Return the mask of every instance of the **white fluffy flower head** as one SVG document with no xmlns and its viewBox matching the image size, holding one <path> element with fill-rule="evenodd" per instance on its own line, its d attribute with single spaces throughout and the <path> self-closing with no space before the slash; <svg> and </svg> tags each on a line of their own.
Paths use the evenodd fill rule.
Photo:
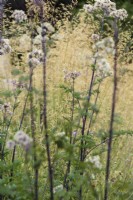
<svg viewBox="0 0 133 200">
<path fill-rule="evenodd" d="M 92 38 L 93 41 L 96 41 L 100 39 L 100 36 L 97 34 L 92 34 L 91 38 Z"/>
<path fill-rule="evenodd" d="M 93 13 L 95 11 L 95 7 L 93 5 L 89 4 L 85 4 L 83 7 L 84 10 L 89 13 Z"/>
<path fill-rule="evenodd" d="M 126 19 L 128 16 L 127 11 L 124 9 L 117 9 L 119 10 L 112 11 L 110 14 L 110 16 L 117 19 L 122 20 Z"/>
<path fill-rule="evenodd" d="M 63 190 L 63 185 L 61 185 L 63 184 L 59 185 L 53 188 L 53 191 L 54 193 L 59 192 Z"/>
<path fill-rule="evenodd" d="M 8 140 L 6 144 L 6 148 L 10 150 L 14 149 L 15 145 L 15 142 L 12 140 Z"/>
<path fill-rule="evenodd" d="M 115 10 L 116 10 L 116 4 L 115 3 L 110 1 L 111 0 L 96 0 L 94 5 L 95 9 L 104 11 L 104 13 L 108 15 L 109 13 Z"/>
<path fill-rule="evenodd" d="M 67 80 L 71 79 L 75 80 L 77 77 L 81 75 L 81 73 L 76 71 L 70 72 L 66 72 L 68 71 L 64 70 L 65 75 L 64 79 Z"/>
<path fill-rule="evenodd" d="M 111 75 L 112 74 L 112 70 L 109 63 L 108 63 L 107 59 L 103 58 L 98 60 L 96 65 L 97 71 L 96 70 L 97 77 L 104 79 L 105 78 Z"/>
<path fill-rule="evenodd" d="M 29 62 L 28 60 L 29 64 L 31 64 L 32 67 L 36 67 L 36 66 L 40 65 L 43 60 L 43 54 L 41 50 L 36 49 L 32 51 L 29 55 Z"/>
<path fill-rule="evenodd" d="M 0 55 L 4 55 L 11 52 L 11 46 L 9 44 L 9 40 L 7 39 L 1 39 L 0 44 Z"/>
<path fill-rule="evenodd" d="M 102 51 L 103 54 L 112 54 L 114 50 L 114 42 L 113 38 L 109 37 L 106 38 L 105 38 L 102 40 L 97 42 L 93 45 L 93 49 L 99 52 L 97 54 L 101 53 L 98 51 Z"/>
<path fill-rule="evenodd" d="M 12 15 L 12 19 L 13 17 L 14 19 L 17 23 L 20 23 L 27 20 L 27 16 L 23 10 L 15 10 Z"/>
<path fill-rule="evenodd" d="M 8 103 L 0 104 L 0 112 L 1 110 L 4 114 L 8 115 L 12 115 L 11 106 L 10 102 L 6 102 Z"/>
<path fill-rule="evenodd" d="M 100 161 L 100 158 L 97 154 L 96 156 L 90 157 L 89 160 L 92 164 L 94 164 L 95 167 L 99 169 L 103 168 L 102 167 L 102 165 Z"/>
<path fill-rule="evenodd" d="M 20 131 L 17 132 L 14 137 L 15 142 L 24 148 L 24 150 L 28 151 L 29 150 L 31 146 L 33 141 L 32 138 L 30 138 L 27 134 L 20 130 Z"/>
<path fill-rule="evenodd" d="M 64 137 L 65 136 L 65 132 L 58 132 L 57 134 L 56 132 L 56 137 Z"/>
</svg>

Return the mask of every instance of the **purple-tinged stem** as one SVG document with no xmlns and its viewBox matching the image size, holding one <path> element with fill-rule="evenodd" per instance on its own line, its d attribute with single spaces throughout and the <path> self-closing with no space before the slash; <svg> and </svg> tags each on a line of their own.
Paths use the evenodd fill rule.
<svg viewBox="0 0 133 200">
<path fill-rule="evenodd" d="M 107 157 L 106 168 L 105 183 L 104 200 L 108 200 L 109 192 L 109 182 L 110 170 L 111 158 L 112 142 L 113 138 L 113 134 L 114 126 L 113 128 L 114 122 L 115 113 L 116 103 L 117 87 L 117 67 L 118 51 L 118 33 L 117 20 L 115 20 L 114 23 L 114 40 L 115 44 L 114 51 L 115 49 L 114 62 L 114 83 L 113 87 L 112 104 L 111 115 L 110 122 L 109 135 L 108 146 Z"/>
</svg>

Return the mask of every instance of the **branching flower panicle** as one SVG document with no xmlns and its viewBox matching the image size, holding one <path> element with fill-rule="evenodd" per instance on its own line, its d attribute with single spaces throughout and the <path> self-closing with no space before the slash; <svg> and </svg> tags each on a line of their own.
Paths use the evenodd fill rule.
<svg viewBox="0 0 133 200">
<path fill-rule="evenodd" d="M 13 150 L 15 146 L 15 142 L 12 140 L 8 140 L 6 144 L 6 148 L 10 150 Z"/>
<path fill-rule="evenodd" d="M 92 34 L 91 39 L 95 42 L 99 40 L 100 38 L 101 37 L 97 34 Z"/>
<path fill-rule="evenodd" d="M 122 20 L 126 19 L 128 16 L 127 11 L 124 9 L 117 9 L 119 10 L 112 11 L 110 14 L 110 16 L 117 19 Z"/>
<path fill-rule="evenodd" d="M 97 155 L 95 156 L 93 156 L 89 158 L 89 162 L 93 164 L 94 164 L 95 167 L 99 169 L 103 168 L 102 167 L 102 165 L 100 161 L 100 157 Z"/>
<path fill-rule="evenodd" d="M 59 192 L 63 190 L 63 185 L 59 185 L 53 188 L 54 192 L 54 193 Z"/>
<path fill-rule="evenodd" d="M 94 6 L 95 10 L 101 10 L 108 16 L 110 12 L 114 11 L 115 9 L 116 11 L 116 4 L 115 3 L 110 1 L 111 0 L 96 0 Z"/>
<path fill-rule="evenodd" d="M 29 54 L 29 58 L 28 62 L 30 63 L 33 68 L 41 64 L 43 60 L 43 54 L 41 50 L 36 49 L 34 50 Z"/>
<path fill-rule="evenodd" d="M 64 70 L 65 75 L 64 78 L 66 80 L 73 79 L 74 80 L 81 75 L 81 73 L 76 71 L 70 72 L 68 74 L 68 72 Z"/>
<path fill-rule="evenodd" d="M 57 134 L 56 132 L 56 137 L 64 137 L 65 136 L 65 132 L 58 132 Z"/>
<path fill-rule="evenodd" d="M 75 138 L 76 137 L 78 133 L 76 132 L 78 131 L 73 131 L 72 134 Z"/>
<path fill-rule="evenodd" d="M 33 0 L 33 3 L 37 6 L 42 6 L 44 2 L 43 0 Z"/>
<path fill-rule="evenodd" d="M 27 16 L 23 10 L 15 10 L 12 15 L 12 19 L 13 17 L 14 19 L 17 23 L 20 23 L 27 20 Z"/>
<path fill-rule="evenodd" d="M 32 138 L 30 138 L 27 134 L 20 130 L 20 131 L 17 132 L 14 137 L 14 141 L 17 142 L 15 143 L 23 147 L 24 150 L 27 151 L 29 150 L 31 146 L 33 141 Z"/>
<path fill-rule="evenodd" d="M 11 105 L 8 101 L 7 103 L 1 104 L 0 105 L 0 111 L 1 111 L 6 114 L 12 115 Z"/>
<path fill-rule="evenodd" d="M 89 13 L 93 13 L 95 11 L 95 7 L 93 5 L 89 4 L 85 4 L 83 8 L 85 11 Z"/>
<path fill-rule="evenodd" d="M 13 87 L 13 90 L 19 89 L 23 89 L 26 88 L 26 84 L 16 80 L 7 80 L 6 82 Z"/>
<path fill-rule="evenodd" d="M 96 77 L 101 78 L 99 79 L 103 79 L 111 75 L 112 75 L 112 70 L 110 65 L 106 57 L 110 54 L 112 55 L 114 51 L 114 42 L 112 38 L 111 37 L 107 37 L 100 41 L 96 42 L 93 46 L 93 48 L 95 51 L 94 56 L 93 54 L 93 58 L 92 60 L 96 67 Z"/>
<path fill-rule="evenodd" d="M 96 42 L 93 46 L 93 48 L 96 52 L 103 51 L 104 56 L 106 54 L 113 54 L 114 50 L 114 42 L 113 38 L 109 37 L 105 38 L 103 40 Z"/>
<path fill-rule="evenodd" d="M 101 59 L 99 59 L 96 65 L 96 70 L 97 68 L 96 72 L 96 76 L 102 79 L 103 79 L 111 75 L 113 74 L 111 73 L 113 73 L 110 65 L 108 61 L 106 60 L 108 59 L 103 58 Z"/>
<path fill-rule="evenodd" d="M 102 11 L 104 15 L 104 16 L 109 17 L 117 18 L 118 19 L 123 20 L 127 18 L 128 16 L 127 11 L 124 9 L 118 9 L 117 11 L 116 7 L 116 3 L 109 0 L 95 0 L 95 1 L 94 5 L 86 4 L 85 4 L 83 8 L 84 8 L 86 12 L 91 13 L 97 12 L 98 11 Z"/>
<path fill-rule="evenodd" d="M 9 44 L 9 40 L 7 39 L 1 39 L 0 44 L 0 55 L 4 55 L 11 52 L 11 46 Z"/>
</svg>

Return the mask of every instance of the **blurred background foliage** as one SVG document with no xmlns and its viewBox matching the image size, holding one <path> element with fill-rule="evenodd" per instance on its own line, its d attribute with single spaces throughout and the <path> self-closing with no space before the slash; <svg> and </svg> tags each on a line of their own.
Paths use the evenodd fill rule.
<svg viewBox="0 0 133 200">
<path fill-rule="evenodd" d="M 81 23 L 79 22 L 79 18 L 78 16 L 79 10 L 83 8 L 83 5 L 88 3 L 92 4 L 96 1 L 94 0 L 44 0 L 46 4 L 46 8 L 45 13 L 46 13 L 45 20 L 51 23 L 55 28 L 58 27 L 58 21 L 63 23 L 64 19 L 68 19 L 77 26 L 78 23 Z M 128 43 L 126 38 L 126 45 L 124 41 L 124 43 L 126 47 L 124 47 L 124 52 L 126 52 L 128 58 L 129 56 L 127 52 L 133 52 L 133 0 L 111 0 L 113 1 L 117 4 L 117 8 L 120 9 L 120 8 L 124 8 L 127 10 L 128 14 L 129 17 L 124 21 L 121 24 L 121 29 L 126 37 L 127 33 L 128 30 L 129 39 Z M 28 8 L 32 9 L 32 0 L 7 0 L 7 7 L 10 7 L 11 10 L 18 9 L 27 11 L 27 7 Z M 34 5 L 34 15 L 38 15 L 38 11 L 36 7 Z M 123 40 L 125 40 L 125 37 L 123 37 Z M 10 15 L 9 13 L 8 17 Z M 120 54 L 123 55 L 123 54 L 124 53 Z"/>
<path fill-rule="evenodd" d="M 82 8 L 82 6 L 86 3 L 94 3 L 94 0 L 47 0 L 45 1 L 55 5 L 55 8 L 60 7 L 61 4 L 67 5 L 71 5 L 75 6 L 75 4 L 77 9 Z M 128 12 L 131 16 L 133 13 L 133 1 L 131 0 L 117 0 L 113 1 L 116 2 L 116 3 L 119 8 L 123 8 L 122 7 L 128 10 Z M 10 4 L 13 9 L 21 9 L 25 10 L 26 8 L 25 4 L 25 0 L 7 0 L 7 3 Z"/>
<path fill-rule="evenodd" d="M 133 1 L 131 0 L 117 0 L 113 1 L 115 0 L 111 0 L 117 4 L 118 8 L 125 8 L 127 10 L 130 15 L 132 15 L 133 13 Z M 77 8 L 82 8 L 85 3 L 93 3 L 96 1 L 94 0 L 78 0 Z"/>
<path fill-rule="evenodd" d="M 55 16 L 62 12 L 62 15 L 65 12 L 70 12 L 75 15 L 77 12 L 78 14 L 79 9 L 81 9 L 85 3 L 93 3 L 96 1 L 94 0 L 45 0 L 46 3 L 50 3 L 49 4 L 51 7 L 51 15 L 53 12 L 53 17 L 57 17 Z M 111 0 L 114 1 L 116 3 L 118 8 L 125 8 L 128 12 L 130 18 L 133 14 L 133 1 L 131 0 Z M 10 6 L 13 10 L 15 9 L 19 9 L 26 10 L 26 0 L 7 0 L 7 5 L 11 5 Z M 61 14 L 60 17 L 61 18 L 62 18 Z M 64 9 L 65 7 L 65 11 Z M 32 3 L 32 0 L 31 1 Z"/>
</svg>

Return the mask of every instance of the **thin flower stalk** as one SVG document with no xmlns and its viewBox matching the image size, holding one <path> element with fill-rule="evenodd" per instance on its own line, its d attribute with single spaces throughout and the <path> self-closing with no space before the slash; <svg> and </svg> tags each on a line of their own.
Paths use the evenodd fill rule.
<svg viewBox="0 0 133 200">
<path fill-rule="evenodd" d="M 80 161 L 83 161 L 83 147 L 82 147 L 84 142 L 83 139 L 85 132 L 86 125 L 87 119 L 88 109 L 88 105 L 89 105 L 92 92 L 93 85 L 95 76 L 95 69 L 93 69 L 91 79 L 89 88 L 88 92 L 87 101 L 87 105 L 85 109 L 85 113 L 83 117 L 82 118 L 82 124 L 83 122 L 82 127 L 81 133 L 82 135 L 81 144 L 80 157 Z"/>
<path fill-rule="evenodd" d="M 23 124 L 24 118 L 26 113 L 25 112 L 28 100 L 30 92 L 29 88 L 31 87 L 29 85 L 28 92 L 25 99 L 23 108 L 21 117 L 20 122 L 18 129 L 19 130 L 21 130 Z M 15 160 L 16 150 L 16 145 L 13 150 L 12 157 L 11 162 L 12 160 L 12 164 L 13 164 Z M 12 179 L 14 172 L 13 166 L 12 165 L 10 176 L 10 181 L 12 181 Z"/>
<path fill-rule="evenodd" d="M 4 8 L 5 2 L 6 4 L 5 0 L 0 0 L 0 46 L 2 41 L 3 27 L 3 20 Z M 2 150 L 2 145 L 0 143 L 0 154 Z M 1 196 L 0 194 L 0 199 L 2 200 L 3 198 L 2 194 Z M 0 172 L 0 179 L 2 179 L 2 175 Z M 1 159 L 3 159 L 3 156 L 1 156 Z"/>
<path fill-rule="evenodd" d="M 80 156 L 80 161 L 83 162 L 84 160 L 84 146 L 83 148 L 84 143 L 84 139 L 86 124 L 87 120 L 88 108 L 90 102 L 93 86 L 93 85 L 95 78 L 95 67 L 93 67 L 91 79 L 89 88 L 88 92 L 87 101 L 87 107 L 85 109 L 85 113 L 83 117 L 82 118 L 82 127 L 81 134 L 82 136 L 81 141 Z M 82 185 L 79 190 L 79 200 L 82 200 Z M 96 65 L 96 61 L 95 59 L 95 63 Z M 83 173 L 80 174 L 83 175 Z"/>
<path fill-rule="evenodd" d="M 90 102 L 91 92 L 92 94 L 93 85 L 95 78 L 95 73 L 96 69 L 95 71 L 95 66 L 97 62 L 97 58 L 96 57 L 94 61 L 94 65 L 93 67 L 91 80 L 89 88 L 87 100 L 88 100 L 88 106 Z M 82 138 L 84 135 L 86 124 L 87 117 L 88 111 L 88 107 L 85 112 L 85 115 L 83 117 L 82 122 L 83 120 L 82 131 Z M 103 15 L 101 22 L 100 36 L 99 36 L 98 40 L 99 40 L 104 30 L 104 18 L 105 18 Z M 82 147 L 83 145 L 83 139 L 81 139 L 81 148 L 80 157 L 80 161 L 83 161 L 84 153 L 84 151 Z"/>
<path fill-rule="evenodd" d="M 72 122 L 71 126 L 72 126 L 73 124 L 74 114 L 75 100 L 74 94 L 75 92 L 75 78 L 72 78 L 72 98 L 71 113 L 71 124 Z M 68 192 L 69 189 L 69 184 L 67 180 L 67 178 L 70 172 L 71 166 L 71 161 L 69 160 L 67 164 L 66 172 L 64 178 L 64 184 L 63 182 L 64 189 L 65 187 Z M 72 144 L 72 130 L 73 132 L 72 128 L 73 127 L 71 127 L 70 136 L 70 144 Z"/>
<path fill-rule="evenodd" d="M 45 36 L 46 32 L 46 28 L 43 26 L 44 18 L 43 7 L 41 4 L 40 8 L 41 14 L 41 18 L 42 34 L 42 43 L 43 59 L 43 96 L 44 100 L 43 111 L 43 125 L 45 133 L 46 149 L 47 154 L 48 168 L 49 177 L 50 187 L 50 200 L 54 200 L 53 183 L 53 171 L 51 159 L 50 146 L 49 136 L 48 132 L 48 128 L 47 113 L 47 86 L 46 77 L 47 73 L 46 68 L 47 70 L 46 63 L 46 40 Z"/>
<path fill-rule="evenodd" d="M 4 8 L 6 1 L 4 0 L 0 0 L 0 43 L 1 43 L 3 32 L 3 20 Z"/>
<path fill-rule="evenodd" d="M 30 112 L 31 116 L 30 114 L 31 122 L 31 130 L 33 142 L 33 151 L 34 167 L 34 194 L 35 192 L 34 196 L 34 200 L 38 200 L 38 178 L 39 172 L 38 167 L 36 167 L 37 158 L 36 149 L 36 145 L 35 130 L 36 129 L 35 124 L 34 110 L 33 99 L 33 69 L 31 64 L 30 69 L 30 89 L 29 87 L 30 93 L 30 106 L 31 114 Z"/>
<path fill-rule="evenodd" d="M 88 127 L 87 135 L 89 135 L 91 126 L 92 124 L 93 118 L 95 111 L 93 110 L 91 115 Z M 100 90 L 101 82 L 100 80 L 97 90 L 97 92 L 94 104 L 94 108 L 97 104 L 97 103 L 100 91 L 99 93 Z"/>
<path fill-rule="evenodd" d="M 81 132 L 82 136 L 81 141 L 80 158 L 81 163 L 82 162 L 84 161 L 85 153 L 85 148 L 83 148 L 84 141 L 83 137 L 84 139 L 86 124 L 87 121 L 88 107 L 85 112 L 85 114 L 82 118 L 82 128 Z M 88 104 L 89 106 L 92 91 L 93 87 L 93 84 L 95 80 L 95 66 L 97 62 L 97 60 L 95 57 L 94 64 L 92 72 L 91 80 L 89 89 L 88 94 L 87 101 L 88 99 Z M 105 16 L 103 16 L 100 23 L 101 25 L 100 31 L 100 35 L 98 39 L 98 41 L 101 37 L 104 30 L 104 24 Z M 82 187 L 81 185 L 79 192 L 79 200 L 82 200 Z M 83 173 L 82 174 L 83 176 Z"/>
<path fill-rule="evenodd" d="M 6 140 L 7 140 L 8 130 L 9 129 L 12 122 L 12 121 L 16 107 L 17 99 L 17 97 L 15 97 L 15 101 L 14 102 L 12 114 L 10 118 L 9 122 L 6 129 L 6 133 L 3 146 L 2 149 L 2 153 L 1 154 L 3 159 L 4 159 L 4 155 Z"/>
<path fill-rule="evenodd" d="M 88 126 L 87 135 L 89 135 L 91 126 L 92 126 L 93 118 L 95 111 L 93 110 L 90 117 L 89 124 Z M 95 99 L 94 106 L 98 105 L 97 104 L 98 99 L 99 95 L 100 85 L 101 87 L 101 80 L 98 85 L 97 92 Z M 83 156 L 85 160 L 86 154 L 86 148 L 84 148 L 84 155 Z M 86 141 L 85 144 L 86 146 Z"/>
<path fill-rule="evenodd" d="M 38 167 L 36 163 L 37 163 L 37 158 L 36 141 L 36 129 L 35 122 L 34 107 L 34 103 L 33 86 L 33 81 L 34 67 L 33 63 L 29 58 L 30 78 L 29 89 L 30 97 L 29 95 L 30 99 L 30 112 L 31 110 L 30 114 L 31 126 L 31 131 L 33 142 L 33 152 L 34 168 L 34 200 L 38 200 L 39 198 L 38 182 L 39 180 L 39 171 Z M 33 49 L 33 38 L 34 36 L 32 24 L 32 19 L 31 22 L 32 31 L 31 36 L 31 52 Z"/>
<path fill-rule="evenodd" d="M 114 63 L 114 82 L 113 89 L 112 102 L 111 115 L 110 120 L 109 137 L 108 145 L 107 156 L 106 168 L 105 183 L 104 200 L 108 200 L 109 196 L 109 184 L 110 170 L 111 158 L 112 142 L 113 138 L 114 124 L 115 113 L 116 103 L 117 87 L 117 67 L 118 51 L 118 34 L 117 19 L 115 19 L 114 22 L 114 39 L 115 45 L 114 50 L 115 48 Z"/>
</svg>

